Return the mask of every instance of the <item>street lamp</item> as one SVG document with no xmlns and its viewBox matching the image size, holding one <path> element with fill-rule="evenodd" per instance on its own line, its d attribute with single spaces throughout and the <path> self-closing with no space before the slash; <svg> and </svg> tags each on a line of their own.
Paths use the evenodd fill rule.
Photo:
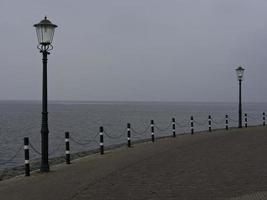
<svg viewBox="0 0 267 200">
<path fill-rule="evenodd" d="M 49 172 L 48 151 L 48 133 L 49 135 L 48 122 L 47 101 L 47 55 L 50 55 L 49 51 L 53 49 L 53 46 L 51 45 L 53 38 L 54 32 L 57 25 L 53 24 L 45 17 L 44 19 L 37 24 L 34 25 L 37 34 L 38 44 L 37 48 L 39 49 L 43 56 L 43 73 L 42 104 L 42 113 L 41 134 L 41 164 L 40 171 L 43 172 Z"/>
<path fill-rule="evenodd" d="M 238 128 L 242 128 L 242 107 L 241 92 L 241 85 L 243 78 L 244 71 L 245 69 L 240 66 L 236 69 L 237 76 L 238 82 L 239 80 L 239 115 Z"/>
</svg>

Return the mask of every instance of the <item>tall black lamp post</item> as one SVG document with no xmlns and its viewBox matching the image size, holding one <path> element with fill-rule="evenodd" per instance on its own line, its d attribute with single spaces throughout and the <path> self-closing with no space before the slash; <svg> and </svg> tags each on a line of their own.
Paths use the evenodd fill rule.
<svg viewBox="0 0 267 200">
<path fill-rule="evenodd" d="M 242 89 L 241 91 L 242 88 L 241 88 L 243 77 L 244 71 L 245 69 L 240 66 L 236 69 L 237 77 L 237 78 L 239 82 L 239 113 L 238 128 L 242 128 L 242 97 L 241 93 Z"/>
<path fill-rule="evenodd" d="M 41 54 L 42 52 L 43 57 L 42 62 L 43 60 L 43 85 L 42 92 L 43 90 L 42 97 L 42 115 L 41 134 L 41 164 L 40 171 L 43 172 L 49 172 L 48 150 L 48 133 L 49 135 L 48 122 L 47 101 L 47 55 L 50 55 L 49 51 L 53 49 L 53 46 L 51 45 L 53 38 L 54 32 L 57 25 L 53 24 L 45 17 L 44 19 L 37 24 L 33 25 L 36 29 L 37 36 L 38 40 L 38 46 L 37 46 L 40 51 Z"/>
</svg>

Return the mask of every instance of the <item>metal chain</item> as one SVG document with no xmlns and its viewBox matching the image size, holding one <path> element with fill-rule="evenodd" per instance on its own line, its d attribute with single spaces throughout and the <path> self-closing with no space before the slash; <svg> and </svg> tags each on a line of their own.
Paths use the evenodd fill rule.
<svg viewBox="0 0 267 200">
<path fill-rule="evenodd" d="M 150 126 L 151 125 L 147 126 L 147 128 L 143 131 L 139 132 L 137 131 L 133 128 L 131 128 L 132 132 L 138 135 L 143 135 L 149 130 Z"/>
<path fill-rule="evenodd" d="M 91 144 L 93 142 L 97 143 L 98 142 L 94 140 L 90 140 L 84 143 L 83 143 L 79 141 L 78 141 L 72 137 L 70 135 L 70 140 L 79 145 L 84 146 Z"/>
<path fill-rule="evenodd" d="M 41 151 L 40 153 L 30 142 L 29 145 L 32 149 L 33 151 L 39 155 L 41 155 Z"/>
<path fill-rule="evenodd" d="M 97 128 L 96 130 L 94 130 L 87 128 L 90 134 L 91 132 L 93 136 L 93 133 L 96 133 L 97 132 Z"/>
<path fill-rule="evenodd" d="M 104 133 L 108 138 L 113 139 L 118 139 L 122 137 L 124 134 L 125 136 L 125 132 L 123 132 L 119 135 L 115 136 L 111 134 L 107 133 L 104 129 Z"/>
<path fill-rule="evenodd" d="M 193 122 L 200 126 L 202 126 L 207 125 L 207 121 L 205 119 L 205 121 L 201 123 L 202 122 L 198 122 L 195 120 L 193 120 Z"/>
<path fill-rule="evenodd" d="M 168 123 L 170 124 L 165 128 L 162 129 L 155 125 L 155 128 L 158 129 L 158 130 L 163 132 L 169 130 L 171 125 L 172 125 L 172 123 Z"/>
<path fill-rule="evenodd" d="M 248 114 L 247 113 L 247 118 L 254 120 L 260 120 L 262 118 L 253 117 Z"/>
<path fill-rule="evenodd" d="M 94 140 L 98 135 L 99 137 L 99 133 L 97 132 L 93 137 Z"/>
<path fill-rule="evenodd" d="M 6 165 L 6 164 L 11 162 L 17 157 L 21 150 L 24 145 L 22 144 L 11 158 L 5 161 L 0 162 L 0 165 Z"/>
<path fill-rule="evenodd" d="M 179 122 L 176 123 L 180 124 L 187 124 L 188 123 L 188 119 L 185 119 Z"/>
<path fill-rule="evenodd" d="M 217 125 L 224 124 L 225 120 L 225 118 L 221 119 L 222 120 L 217 121 L 212 118 L 211 119 L 214 124 L 219 124 Z"/>
<path fill-rule="evenodd" d="M 174 123 L 180 128 L 185 128 L 189 125 L 187 124 L 183 125 L 177 122 Z"/>
<path fill-rule="evenodd" d="M 235 120 L 229 117 L 228 119 L 233 122 L 238 122 L 238 120 Z"/>
</svg>

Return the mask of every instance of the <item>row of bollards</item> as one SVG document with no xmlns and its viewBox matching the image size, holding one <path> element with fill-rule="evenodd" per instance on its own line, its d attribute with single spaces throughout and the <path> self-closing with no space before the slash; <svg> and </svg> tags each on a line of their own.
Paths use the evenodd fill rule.
<svg viewBox="0 0 267 200">
<path fill-rule="evenodd" d="M 30 143 L 28 137 L 24 137 L 24 154 L 25 160 L 24 164 L 25 168 L 25 176 L 30 176 L 30 164 L 29 159 L 30 161 L 29 148 Z M 70 164 L 70 136 L 69 132 L 65 132 L 65 156 L 66 164 Z M 104 153 L 104 129 L 102 125 L 100 128 L 99 126 L 99 142 L 100 154 L 103 155 Z M 130 149 L 131 145 L 131 124 L 127 122 L 127 145 Z M 151 120 L 150 123 L 151 140 L 154 144 L 155 140 L 155 129 L 154 120 Z M 172 129 L 172 137 L 176 137 L 176 125 L 175 118 L 172 118 L 172 123 L 171 121 Z M 192 115 L 190 118 L 190 126 L 191 134 L 194 134 L 194 118 Z M 212 130 L 212 120 L 211 115 L 208 115 L 208 131 L 211 132 Z M 225 129 L 228 130 L 229 128 L 229 119 L 228 115 L 225 115 Z M 248 126 L 248 116 L 245 112 L 244 117 L 245 125 L 246 129 Z M 266 117 L 265 112 L 263 112 L 262 121 L 262 125 L 265 126 L 266 122 L 265 123 Z"/>
</svg>

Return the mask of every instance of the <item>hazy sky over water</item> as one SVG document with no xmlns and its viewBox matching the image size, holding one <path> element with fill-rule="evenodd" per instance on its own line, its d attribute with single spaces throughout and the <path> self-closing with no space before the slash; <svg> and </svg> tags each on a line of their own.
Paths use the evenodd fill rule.
<svg viewBox="0 0 267 200">
<path fill-rule="evenodd" d="M 237 101 L 238 84 L 234 69 L 240 64 L 246 69 L 244 77 L 244 101 L 255 102 L 267 102 L 267 96 L 267 0 L 261 0 L 91 0 L 48 0 L 44 1 L 36 0 L 0 0 L 0 24 L 1 30 L 0 45 L 0 99 L 26 99 L 41 100 L 41 84 L 42 70 L 41 55 L 36 48 L 37 40 L 33 24 L 38 23 L 45 15 L 54 23 L 58 25 L 53 42 L 54 49 L 48 59 L 49 100 L 79 100 L 164 101 Z"/>
</svg>

